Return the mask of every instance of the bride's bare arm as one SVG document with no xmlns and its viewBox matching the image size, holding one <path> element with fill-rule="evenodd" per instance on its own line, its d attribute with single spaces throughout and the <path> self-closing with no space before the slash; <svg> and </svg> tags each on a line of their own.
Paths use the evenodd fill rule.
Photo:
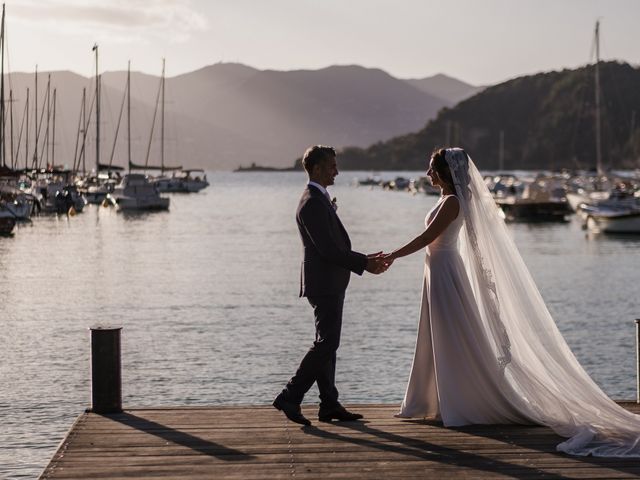
<svg viewBox="0 0 640 480">
<path fill-rule="evenodd" d="M 402 247 L 394 251 L 386 257 L 392 261 L 398 258 L 412 254 L 424 248 L 436 239 L 447 227 L 451 222 L 457 218 L 460 208 L 458 198 L 452 195 L 445 199 L 441 207 L 433 220 L 428 225 L 424 232 Z"/>
</svg>

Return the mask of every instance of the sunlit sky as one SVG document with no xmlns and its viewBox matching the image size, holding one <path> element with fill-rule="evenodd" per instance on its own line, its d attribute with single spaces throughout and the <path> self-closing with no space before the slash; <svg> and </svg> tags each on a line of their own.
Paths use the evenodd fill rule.
<svg viewBox="0 0 640 480">
<path fill-rule="evenodd" d="M 168 77 L 188 72 L 218 62 L 238 62 L 258 68 L 279 70 L 316 69 L 335 64 L 355 64 L 382 69 L 399 78 L 416 78 L 445 73 L 475 85 L 493 84 L 520 75 L 579 66 L 590 61 L 595 21 L 601 20 L 601 55 L 603 59 L 621 59 L 634 64 L 640 63 L 640 1 L 633 0 L 216 0 L 17 0 L 7 2 L 7 42 L 10 71 L 33 71 L 36 64 L 39 70 L 69 70 L 88 76 L 94 69 L 91 48 L 95 42 L 100 44 L 100 70 L 123 70 L 130 58 L 134 70 L 159 75 L 162 57 L 166 57 Z"/>
</svg>

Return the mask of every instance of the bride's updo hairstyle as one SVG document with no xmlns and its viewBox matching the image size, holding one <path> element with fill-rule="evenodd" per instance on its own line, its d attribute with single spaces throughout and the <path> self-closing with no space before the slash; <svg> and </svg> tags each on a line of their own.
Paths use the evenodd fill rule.
<svg viewBox="0 0 640 480">
<path fill-rule="evenodd" d="M 455 187 L 450 169 L 446 160 L 446 148 L 438 148 L 433 151 L 431 158 L 433 161 L 433 168 L 437 173 L 440 179 L 446 183 L 451 189 L 451 190 L 455 192 Z"/>
</svg>

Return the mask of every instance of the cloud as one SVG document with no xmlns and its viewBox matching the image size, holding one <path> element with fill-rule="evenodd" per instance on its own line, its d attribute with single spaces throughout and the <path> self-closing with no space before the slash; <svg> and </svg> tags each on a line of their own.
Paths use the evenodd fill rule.
<svg viewBox="0 0 640 480">
<path fill-rule="evenodd" d="M 59 34 L 74 35 L 82 35 L 91 34 L 114 41 L 153 41 L 159 38 L 173 42 L 183 42 L 188 40 L 194 32 L 206 30 L 208 26 L 207 19 L 193 7 L 191 0 L 103 0 L 99 2 L 72 0 L 25 0 L 11 7 L 7 12 L 8 18 L 40 28 L 44 27 Z"/>
</svg>

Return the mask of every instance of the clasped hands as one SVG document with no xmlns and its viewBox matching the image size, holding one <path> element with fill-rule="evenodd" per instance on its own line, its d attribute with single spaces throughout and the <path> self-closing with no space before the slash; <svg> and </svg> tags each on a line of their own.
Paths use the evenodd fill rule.
<svg viewBox="0 0 640 480">
<path fill-rule="evenodd" d="M 380 274 L 386 271 L 391 265 L 395 259 L 392 254 L 386 254 L 381 251 L 371 254 L 367 254 L 367 264 L 365 270 L 370 273 L 375 274 Z"/>
</svg>

